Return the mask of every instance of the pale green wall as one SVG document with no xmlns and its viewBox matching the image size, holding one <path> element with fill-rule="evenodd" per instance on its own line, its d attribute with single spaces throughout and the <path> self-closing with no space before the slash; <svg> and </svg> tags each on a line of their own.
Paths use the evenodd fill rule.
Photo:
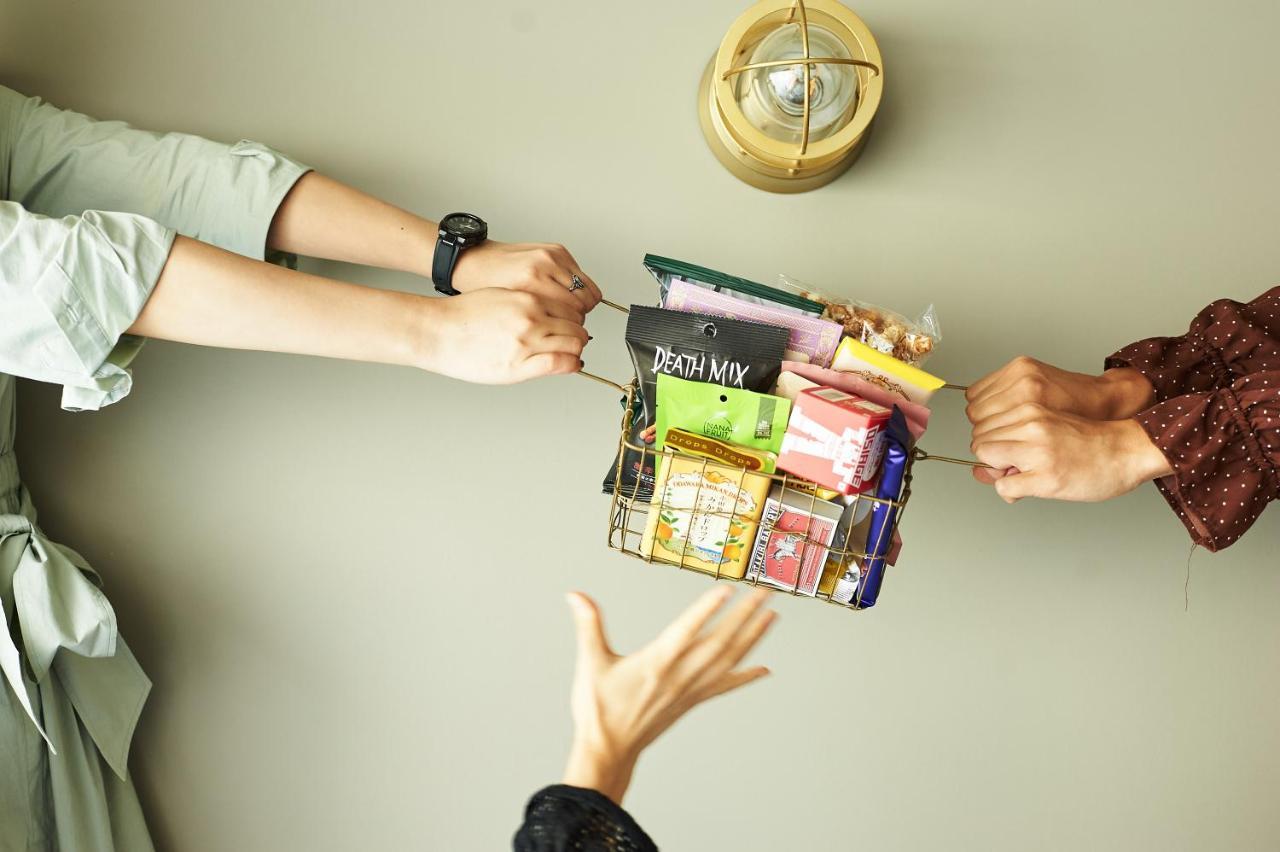
<svg viewBox="0 0 1280 852">
<path fill-rule="evenodd" d="M 784 270 L 841 292 L 911 310 L 935 301 L 946 330 L 936 370 L 967 382 L 1022 350 L 1083 370 L 1132 338 L 1176 331 L 1214 297 L 1250 298 L 1280 279 L 1275 43 L 1280 5 L 1257 2 L 863 2 L 857 8 L 880 38 L 888 72 L 883 114 L 865 157 L 835 186 L 801 197 L 771 197 L 736 183 L 704 149 L 692 107 L 701 67 L 744 3 L 363 3 L 2 0 L 0 81 L 71 107 L 152 127 L 266 141 L 342 179 L 430 215 L 462 208 L 485 214 L 498 238 L 565 241 L 614 300 L 654 299 L 639 258 L 651 250 L 765 280 Z M 133 762 L 163 846 L 183 850 L 500 849 L 531 791 L 557 778 L 569 730 L 565 706 L 571 640 L 561 594 L 572 587 L 598 594 L 621 648 L 643 639 L 705 586 L 702 580 L 606 553 L 598 481 L 611 456 L 617 401 L 600 387 L 572 378 L 504 391 L 476 388 L 396 369 L 154 344 L 139 362 L 135 396 L 98 416 L 61 414 L 51 388 L 22 387 L 21 460 L 51 532 L 82 549 L 104 573 L 128 635 L 156 683 Z M 1262 849 L 1277 843 L 1280 508 L 1228 553 L 1193 560 L 1189 612 L 1182 605 L 1188 538 L 1152 488 L 1104 506 L 1003 505 L 953 468 L 920 467 L 904 552 L 876 611 L 861 615 L 780 599 L 781 624 L 758 656 L 777 670 L 771 682 L 697 712 L 647 755 L 627 805 L 666 849 Z M 619 319 L 593 317 L 592 366 L 620 377 L 626 367 Z M 967 442 L 959 405 L 941 402 L 927 447 L 961 453 Z M 408 278 L 311 263 L 307 268 L 384 286 L 422 286 Z"/>
</svg>

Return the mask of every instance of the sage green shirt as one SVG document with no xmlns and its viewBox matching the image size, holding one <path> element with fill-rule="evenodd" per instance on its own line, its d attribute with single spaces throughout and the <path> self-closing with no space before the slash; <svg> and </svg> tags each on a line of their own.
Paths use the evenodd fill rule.
<svg viewBox="0 0 1280 852">
<path fill-rule="evenodd" d="M 0 318 L 0 371 L 64 385 L 64 408 L 96 409 L 121 399 L 131 388 L 127 367 L 140 341 L 121 338 L 146 302 L 163 267 L 176 232 L 261 260 L 270 223 L 283 197 L 306 169 L 273 150 L 246 140 L 229 146 L 184 134 L 160 134 L 137 130 L 121 122 L 97 121 L 0 87 Z"/>
<path fill-rule="evenodd" d="M 63 406 L 69 410 L 97 409 L 123 398 L 131 388 L 129 365 L 142 342 L 125 334 L 151 295 L 177 232 L 255 258 L 263 258 L 268 228 L 283 197 L 307 169 L 269 148 L 247 141 L 226 145 L 183 134 L 156 134 L 66 111 L 0 86 L 0 615 L 0 852 L 58 849 L 77 852 L 145 852 L 153 847 L 127 771 L 129 747 L 150 683 L 125 644 L 97 574 L 73 551 L 49 540 L 39 528 L 30 496 L 20 482 L 14 451 L 14 375 L 63 385 Z"/>
</svg>

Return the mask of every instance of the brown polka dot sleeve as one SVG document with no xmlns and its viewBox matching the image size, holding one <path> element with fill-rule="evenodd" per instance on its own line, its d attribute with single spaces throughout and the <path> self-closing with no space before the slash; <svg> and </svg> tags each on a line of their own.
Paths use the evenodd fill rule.
<svg viewBox="0 0 1280 852">
<path fill-rule="evenodd" d="M 1106 368 L 1131 367 L 1142 373 L 1153 385 L 1157 403 L 1184 394 L 1228 387 L 1239 378 L 1258 372 L 1280 369 L 1280 286 L 1276 286 L 1247 304 L 1225 299 L 1214 302 L 1198 314 L 1186 335 L 1179 337 L 1156 337 L 1136 342 L 1116 352 L 1106 360 Z"/>
<path fill-rule="evenodd" d="M 1137 420 L 1170 462 L 1173 473 L 1155 483 L 1198 543 L 1213 552 L 1229 546 L 1244 534 L 1270 502 L 1280 497 L 1280 370 L 1246 375 L 1227 388 L 1169 398 L 1137 416 Z"/>
<path fill-rule="evenodd" d="M 1106 368 L 1131 367 L 1142 373 L 1154 386 L 1156 404 L 1136 418 L 1169 461 L 1174 473 L 1156 483 L 1198 544 L 1214 552 L 1234 543 L 1251 526 L 1269 502 L 1280 497 L 1280 287 L 1275 287 L 1247 304 L 1228 300 L 1213 302 L 1195 318 L 1186 336 L 1145 339 L 1120 350 L 1106 360 Z"/>
</svg>

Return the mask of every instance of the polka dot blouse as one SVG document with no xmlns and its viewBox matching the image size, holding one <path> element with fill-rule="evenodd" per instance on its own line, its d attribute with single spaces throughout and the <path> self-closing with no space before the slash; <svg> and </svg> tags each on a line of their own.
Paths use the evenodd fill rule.
<svg viewBox="0 0 1280 852">
<path fill-rule="evenodd" d="M 1155 483 L 1199 544 L 1214 552 L 1237 541 L 1259 516 L 1268 503 L 1280 497 L 1280 287 L 1275 287 L 1248 304 L 1221 299 L 1199 313 L 1185 336 L 1152 338 L 1126 346 L 1107 359 L 1106 368 L 1130 367 L 1139 371 L 1154 385 L 1156 403 L 1136 418 L 1167 458 L 1174 473 Z"/>
</svg>

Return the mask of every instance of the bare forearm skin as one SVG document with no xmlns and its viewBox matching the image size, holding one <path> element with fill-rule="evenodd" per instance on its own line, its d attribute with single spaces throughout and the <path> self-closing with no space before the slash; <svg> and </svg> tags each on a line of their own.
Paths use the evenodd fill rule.
<svg viewBox="0 0 1280 852">
<path fill-rule="evenodd" d="M 282 352 L 421 367 L 424 360 L 428 314 L 435 300 L 407 293 L 380 290 L 328 279 L 249 259 L 188 238 L 178 237 L 150 299 L 128 332 L 147 337 L 215 347 Z"/>
<path fill-rule="evenodd" d="M 437 224 L 316 172 L 309 172 L 297 182 L 279 207 L 268 234 L 268 248 L 295 254 L 401 271 L 428 278 L 438 230 Z"/>
</svg>

